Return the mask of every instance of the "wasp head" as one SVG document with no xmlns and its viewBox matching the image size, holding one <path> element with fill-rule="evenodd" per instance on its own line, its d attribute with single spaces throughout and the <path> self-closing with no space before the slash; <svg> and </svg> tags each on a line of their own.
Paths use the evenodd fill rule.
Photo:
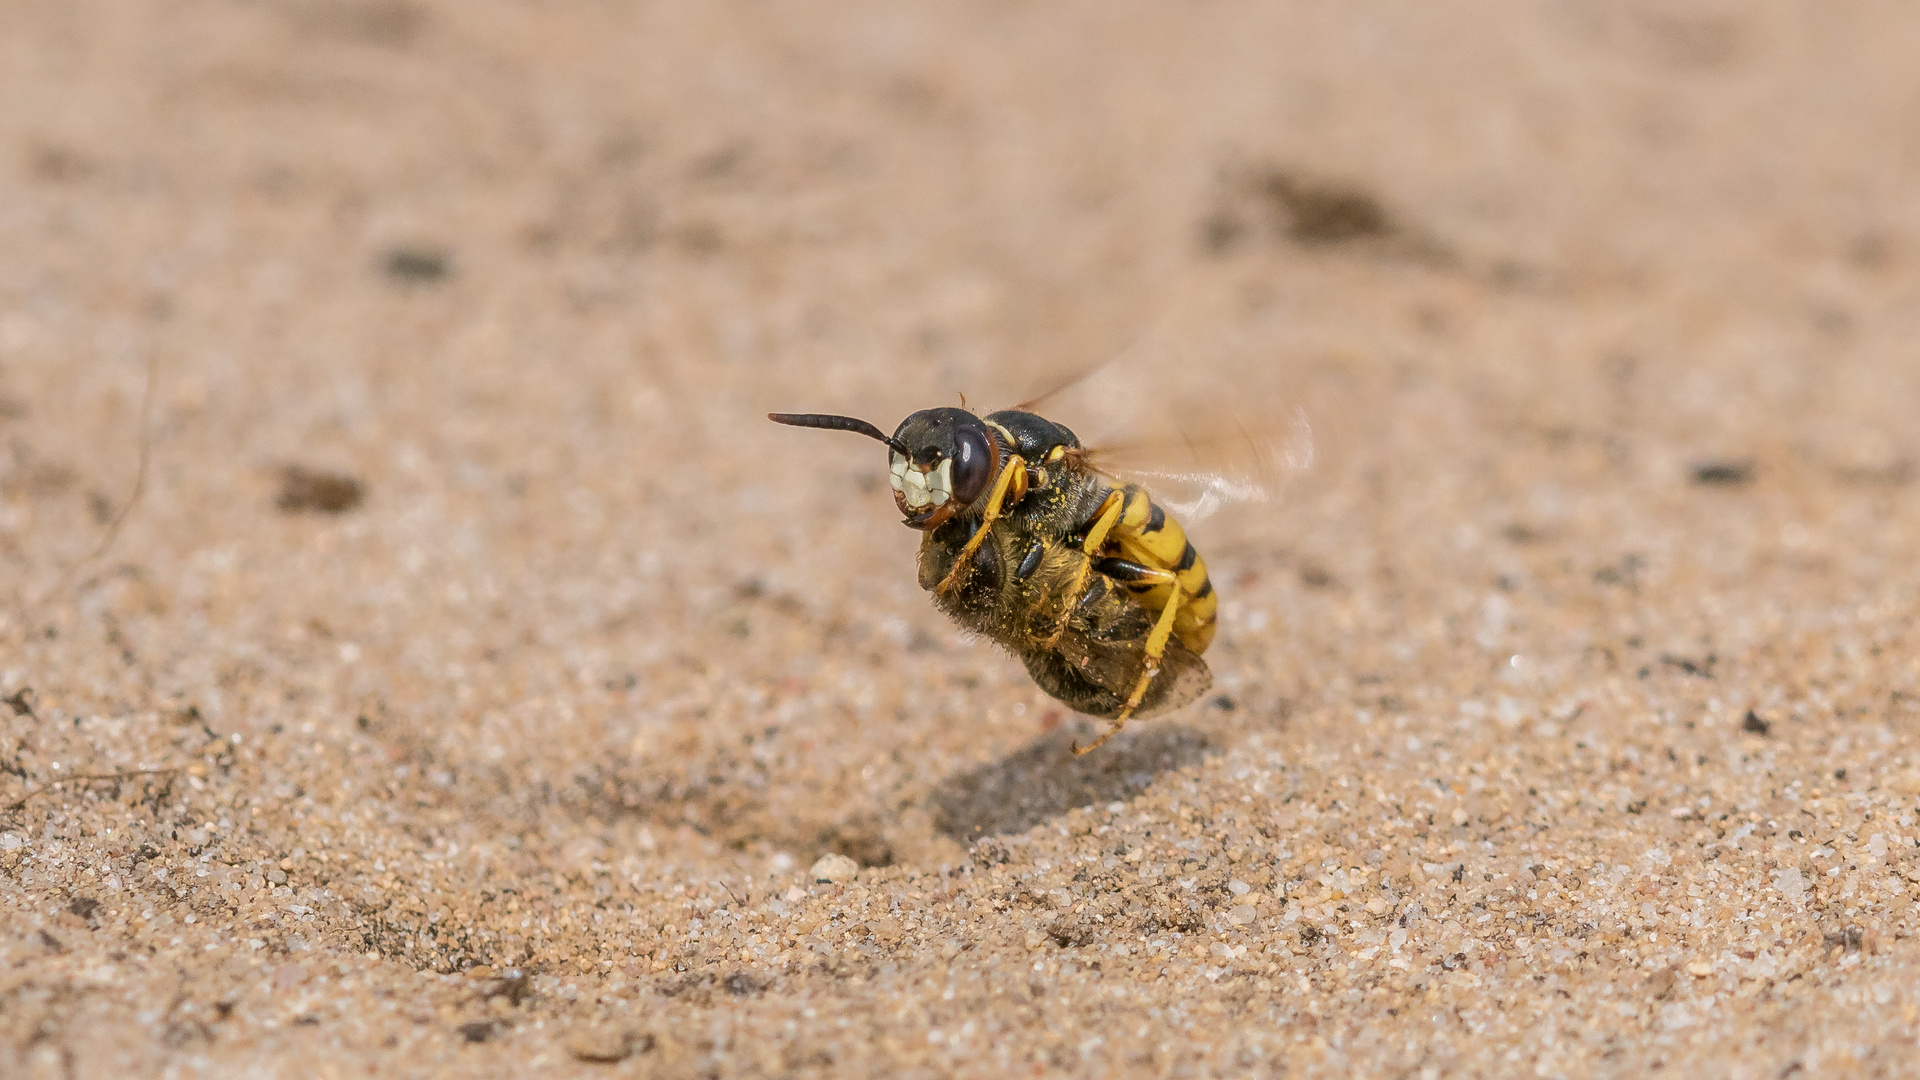
<svg viewBox="0 0 1920 1080">
<path fill-rule="evenodd" d="M 787 425 L 853 431 L 886 443 L 891 450 L 890 479 L 896 503 L 909 527 L 924 530 L 937 528 L 984 496 L 998 467 L 999 447 L 990 429 L 975 414 L 959 408 L 942 407 L 914 413 L 904 420 L 891 438 L 869 423 L 848 417 L 808 414 L 770 414 L 770 419 Z"/>
</svg>

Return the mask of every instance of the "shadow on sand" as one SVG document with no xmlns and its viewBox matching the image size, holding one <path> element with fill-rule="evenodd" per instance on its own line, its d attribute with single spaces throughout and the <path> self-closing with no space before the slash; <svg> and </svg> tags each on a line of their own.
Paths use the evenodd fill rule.
<svg viewBox="0 0 1920 1080">
<path fill-rule="evenodd" d="M 1040 737 L 998 761 L 983 764 L 940 782 L 928 800 L 937 829 L 964 844 L 980 837 L 1018 833 L 1079 807 L 1133 797 L 1163 773 L 1200 761 L 1212 751 L 1208 737 L 1196 729 L 1174 724 L 1140 724 L 1084 758 L 1070 753 L 1077 730 L 1070 725 Z"/>
</svg>

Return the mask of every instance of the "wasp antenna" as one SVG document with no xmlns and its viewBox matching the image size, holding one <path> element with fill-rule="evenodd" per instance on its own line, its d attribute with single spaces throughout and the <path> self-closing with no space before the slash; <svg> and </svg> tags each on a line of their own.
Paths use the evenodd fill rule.
<svg viewBox="0 0 1920 1080">
<path fill-rule="evenodd" d="M 792 414 L 770 413 L 768 419 L 783 425 L 807 428 L 848 431 L 868 436 L 887 445 L 898 452 L 906 453 L 895 441 L 869 422 L 851 417 L 829 414 Z"/>
</svg>

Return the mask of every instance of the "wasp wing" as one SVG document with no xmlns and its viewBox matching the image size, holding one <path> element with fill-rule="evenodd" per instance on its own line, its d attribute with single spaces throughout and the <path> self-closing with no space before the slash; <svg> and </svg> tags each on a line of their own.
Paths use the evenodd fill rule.
<svg viewBox="0 0 1920 1080">
<path fill-rule="evenodd" d="M 1139 483 L 1185 522 L 1203 518 L 1229 503 L 1267 500 L 1316 462 L 1325 429 L 1338 426 L 1339 385 L 1344 374 L 1337 366 L 1281 362 L 1259 347 L 1218 340 L 1207 346 L 1196 345 L 1193 338 L 1162 331 L 1145 336 L 1125 352 L 1016 407 L 1041 414 L 1076 431 L 1084 447 L 1077 455 L 1083 464 L 1115 480 Z"/>
<path fill-rule="evenodd" d="M 1171 431 L 1160 436 L 1089 446 L 1078 453 L 1081 463 L 1114 480 L 1136 482 L 1147 488 L 1161 504 L 1187 522 L 1202 520 L 1227 504 L 1264 501 L 1276 495 L 1293 477 L 1313 466 L 1317 448 L 1312 414 L 1303 406 L 1274 402 L 1258 412 L 1231 405 L 1217 406 L 1205 422 L 1170 418 Z"/>
</svg>

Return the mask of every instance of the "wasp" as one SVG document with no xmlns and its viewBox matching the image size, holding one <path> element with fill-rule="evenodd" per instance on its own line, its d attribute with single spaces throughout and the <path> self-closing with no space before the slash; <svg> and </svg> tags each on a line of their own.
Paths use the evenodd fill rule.
<svg viewBox="0 0 1920 1080">
<path fill-rule="evenodd" d="M 922 532 L 917 579 L 938 607 L 965 628 L 991 639 L 1019 658 L 1042 690 L 1079 712 L 1111 721 L 1106 733 L 1074 754 L 1095 750 L 1131 721 L 1177 709 L 1207 691 L 1213 678 L 1202 656 L 1215 636 L 1218 600 L 1204 562 L 1179 523 L 1140 486 L 1104 475 L 1072 429 L 1020 407 L 979 415 L 964 408 L 943 407 L 914 412 L 889 436 L 867 421 L 831 414 L 768 414 L 781 425 L 859 433 L 885 444 L 890 452 L 890 482 L 905 525 Z"/>
</svg>

